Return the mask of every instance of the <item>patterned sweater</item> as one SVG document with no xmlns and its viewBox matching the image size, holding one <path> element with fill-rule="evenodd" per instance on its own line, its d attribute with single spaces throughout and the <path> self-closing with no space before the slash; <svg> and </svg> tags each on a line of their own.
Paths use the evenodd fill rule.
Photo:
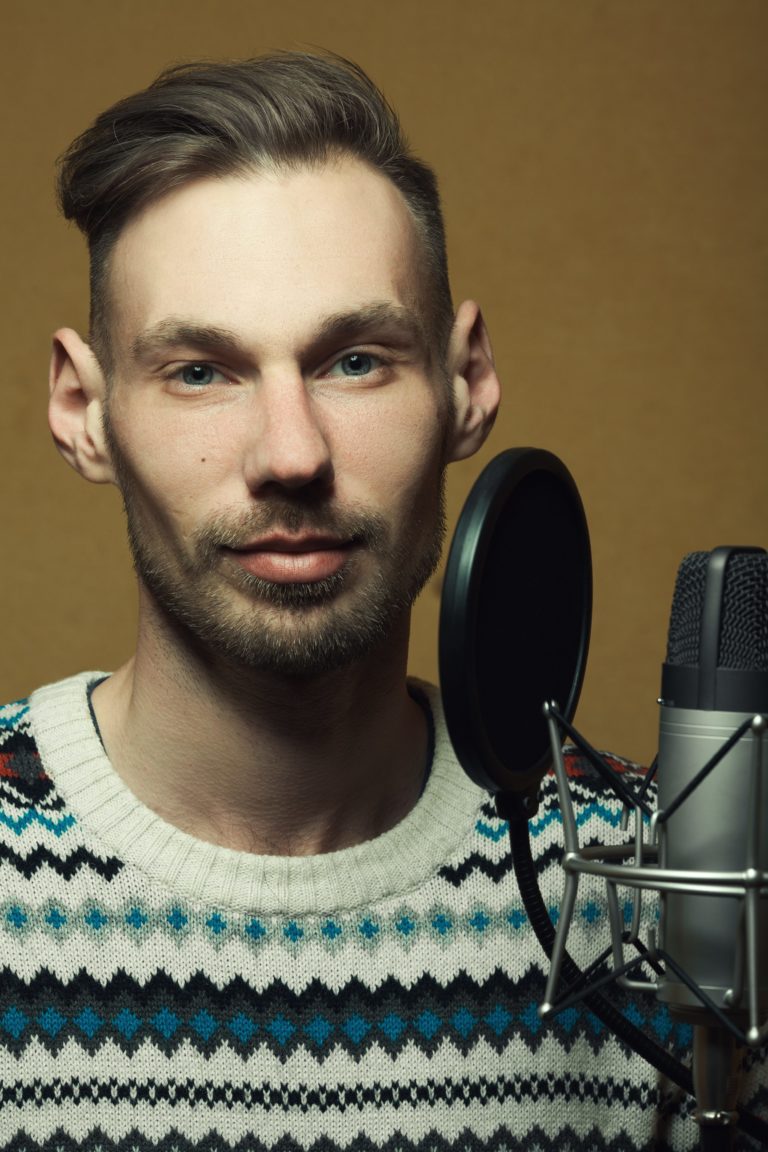
<svg viewBox="0 0 768 1152">
<path fill-rule="evenodd" d="M 445 1152 L 693 1148 L 699 1139 L 686 1102 L 585 1010 L 568 1010 L 546 1026 L 537 1017 L 547 967 L 527 920 L 510 865 L 507 829 L 484 794 L 463 775 L 450 747 L 435 690 L 428 690 L 436 728 L 432 773 L 421 800 L 401 823 L 373 841 L 338 852 L 306 858 L 258 857 L 195 840 L 142 806 L 112 769 L 91 718 L 86 690 L 97 674 L 83 674 L 0 709 L 0 1152 L 148 1152 L 299 1152 Z M 549 779 L 531 829 L 540 882 L 555 916 L 561 889 L 561 833 L 555 787 Z M 598 889 L 581 892 L 574 931 L 576 950 L 594 954 L 607 943 L 606 906 Z M 584 783 L 584 766 L 570 756 L 582 824 L 600 840 L 618 823 L 615 806 Z M 634 1020 L 664 1043 L 685 1047 L 688 1036 L 653 999 L 636 999 L 627 1008 Z M 765 1113 L 766 1091 L 749 1088 L 753 1106 Z"/>
</svg>

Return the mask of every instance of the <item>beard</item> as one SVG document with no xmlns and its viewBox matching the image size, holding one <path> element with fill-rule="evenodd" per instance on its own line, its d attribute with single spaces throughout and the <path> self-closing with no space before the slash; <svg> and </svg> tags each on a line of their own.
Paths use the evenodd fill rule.
<svg viewBox="0 0 768 1152">
<path fill-rule="evenodd" d="M 188 547 L 174 552 L 144 522 L 137 485 L 112 436 L 111 451 L 123 497 L 131 553 L 137 574 L 174 632 L 182 631 L 198 648 L 236 665 L 288 677 L 307 678 L 355 663 L 367 656 L 393 633 L 438 565 L 445 533 L 444 469 L 433 481 L 435 489 L 421 517 L 414 513 L 405 529 L 396 534 L 382 515 L 367 509 L 338 509 L 327 492 L 308 485 L 304 490 L 276 492 L 245 513 L 225 511 L 193 533 Z M 309 582 L 272 582 L 248 572 L 226 553 L 266 534 L 282 532 L 290 534 L 320 534 L 351 542 L 350 557 L 342 568 L 327 578 Z"/>
</svg>

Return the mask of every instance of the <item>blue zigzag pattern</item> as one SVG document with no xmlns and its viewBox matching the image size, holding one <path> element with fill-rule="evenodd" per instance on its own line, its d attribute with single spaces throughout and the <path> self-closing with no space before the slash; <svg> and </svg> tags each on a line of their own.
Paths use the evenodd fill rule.
<svg viewBox="0 0 768 1152">
<path fill-rule="evenodd" d="M 598 802 L 592 801 L 577 812 L 576 817 L 577 827 L 581 827 L 595 817 L 614 829 L 621 823 L 621 809 Z M 477 820 L 476 831 L 482 836 L 497 843 L 509 834 L 509 823 L 504 820 L 492 825 L 483 820 Z M 534 838 L 539 836 L 553 823 L 562 825 L 562 815 L 559 809 L 551 809 L 542 816 L 529 821 L 529 831 Z"/>
<path fill-rule="evenodd" d="M 15 817 L 0 810 L 0 824 L 4 825 L 18 836 L 22 835 L 31 825 L 36 823 L 53 833 L 58 839 L 78 823 L 76 819 L 71 813 L 59 819 L 55 820 L 36 809 L 28 809 L 23 815 Z"/>
<path fill-rule="evenodd" d="M 22 700 L 5 706 L 0 709 L 0 730 L 10 730 L 18 728 L 23 719 L 29 714 L 29 706 L 28 701 Z"/>
</svg>

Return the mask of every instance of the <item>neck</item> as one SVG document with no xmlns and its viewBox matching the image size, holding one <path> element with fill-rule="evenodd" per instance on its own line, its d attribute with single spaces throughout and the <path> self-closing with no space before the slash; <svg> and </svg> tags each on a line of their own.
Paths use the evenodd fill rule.
<svg viewBox="0 0 768 1152">
<path fill-rule="evenodd" d="M 427 724 L 421 709 L 406 690 L 408 619 L 404 618 L 387 640 L 361 662 L 314 677 L 279 677 L 217 660 L 144 620 L 134 658 L 95 690 L 93 702 L 105 747 L 114 767 L 138 798 L 171 823 L 198 838 L 244 851 L 281 855 L 301 855 L 332 851 L 363 842 L 389 829 L 409 812 L 421 791 L 427 759 Z"/>
</svg>

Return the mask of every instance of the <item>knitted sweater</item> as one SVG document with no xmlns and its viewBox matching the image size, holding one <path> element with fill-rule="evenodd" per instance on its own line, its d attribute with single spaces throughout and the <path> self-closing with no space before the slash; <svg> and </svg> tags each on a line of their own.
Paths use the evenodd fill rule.
<svg viewBox="0 0 768 1152">
<path fill-rule="evenodd" d="M 299 1152 L 467 1152 L 481 1150 L 692 1148 L 699 1138 L 687 1104 L 585 1010 L 569 1010 L 545 1026 L 537 1015 L 547 966 L 527 921 L 510 865 L 507 829 L 484 794 L 463 775 L 447 738 L 436 691 L 428 690 L 436 728 L 432 773 L 421 800 L 402 822 L 375 840 L 338 852 L 301 859 L 250 855 L 195 840 L 145 808 L 124 786 L 106 757 L 89 711 L 87 686 L 97 675 L 84 673 L 0 711 L 0 1151 L 148 1152 Z M 531 829 L 544 897 L 555 915 L 562 886 L 560 817 L 551 778 Z M 602 950 L 608 934 L 605 901 L 598 887 L 580 894 L 571 944 L 586 954 Z M 569 757 L 580 800 L 578 819 L 599 840 L 618 822 L 615 806 L 583 785 L 583 766 Z M 631 1001 L 633 1019 L 662 1041 L 685 1046 L 686 1034 L 652 998 Z"/>
</svg>

